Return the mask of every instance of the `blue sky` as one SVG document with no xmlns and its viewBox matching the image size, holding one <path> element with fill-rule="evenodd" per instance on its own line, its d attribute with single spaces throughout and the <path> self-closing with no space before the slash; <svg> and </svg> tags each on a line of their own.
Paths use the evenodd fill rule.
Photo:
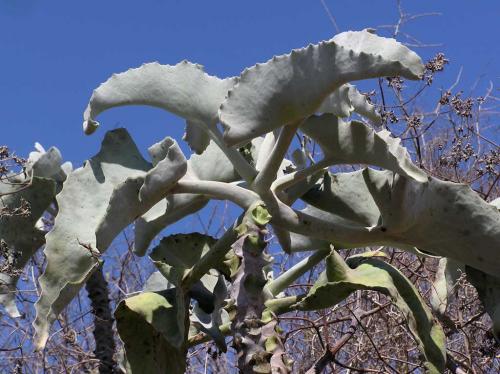
<svg viewBox="0 0 500 374">
<path fill-rule="evenodd" d="M 142 107 L 113 109 L 100 117 L 103 128 L 89 138 L 81 132 L 82 114 L 93 89 L 115 72 L 120 72 L 152 60 L 173 65 L 184 58 L 204 65 L 209 73 L 221 76 L 238 75 L 243 68 L 298 47 L 332 37 L 336 31 L 319 0 L 230 1 L 146 0 L 66 1 L 0 0 L 0 115 L 1 143 L 8 145 L 20 155 L 27 155 L 36 140 L 46 146 L 55 145 L 61 149 L 64 158 L 78 164 L 96 152 L 105 130 L 121 126 L 127 127 L 142 149 L 168 135 L 181 136 L 183 131 L 182 121 L 160 110 Z M 499 77 L 498 60 L 500 49 L 498 41 L 498 20 L 500 16 L 500 0 L 444 0 L 439 2 L 427 0 L 403 0 L 403 8 L 411 13 L 442 12 L 443 16 L 424 18 L 409 24 L 404 30 L 426 43 L 443 43 L 441 47 L 416 50 L 425 59 L 442 50 L 451 59 L 451 65 L 435 84 L 446 88 L 455 78 L 460 65 L 464 70 L 461 86 L 466 92 L 480 79 L 476 89 L 480 94 L 491 79 L 497 85 Z M 397 19 L 395 1 L 381 0 L 325 0 L 342 31 L 394 23 Z"/>
</svg>

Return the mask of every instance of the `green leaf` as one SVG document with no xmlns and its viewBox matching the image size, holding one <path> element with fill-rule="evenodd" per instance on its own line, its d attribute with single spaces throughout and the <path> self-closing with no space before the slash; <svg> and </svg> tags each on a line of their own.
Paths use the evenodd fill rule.
<svg viewBox="0 0 500 374">
<path fill-rule="evenodd" d="M 41 295 L 36 304 L 37 316 L 34 323 L 37 349 L 45 346 L 50 326 L 56 317 L 78 292 L 99 262 L 97 258 L 106 248 L 96 246 L 96 231 L 104 218 L 114 190 L 129 177 L 143 176 L 152 166 L 144 160 L 126 130 L 118 129 L 106 133 L 100 152 L 89 160 L 85 165 L 70 174 L 57 198 L 59 209 L 53 229 L 46 236 L 46 246 L 44 252 L 47 259 L 47 266 L 40 279 Z"/>
<path fill-rule="evenodd" d="M 20 315 L 15 303 L 16 295 L 16 285 L 19 278 L 18 272 L 22 270 L 32 256 L 44 243 L 44 232 L 36 228 L 36 223 L 53 200 L 55 196 L 56 183 L 50 179 L 34 177 L 28 186 L 22 184 L 30 182 L 22 177 L 9 178 L 8 183 L 0 182 L 0 245 L 5 246 L 1 251 L 7 250 L 3 254 L 11 268 L 12 274 L 0 273 L 0 303 L 11 317 L 19 317 Z M 23 200 L 28 204 L 29 210 L 28 214 L 15 214 L 16 209 L 23 207 Z"/>
<path fill-rule="evenodd" d="M 400 143 L 400 138 L 393 138 L 389 132 L 385 130 L 378 132 L 359 121 L 345 122 L 329 113 L 319 116 L 310 116 L 301 127 L 302 131 L 316 141 L 321 147 L 325 156 L 333 159 L 336 164 L 364 164 L 378 166 L 415 179 L 421 182 L 425 182 L 427 178 L 426 174 L 414 165 L 406 149 Z"/>
<path fill-rule="evenodd" d="M 243 144 L 256 137 L 280 127 L 308 117 L 316 112 L 326 98 L 343 84 L 352 81 L 376 77 L 400 75 L 409 79 L 418 79 L 423 75 L 424 67 L 420 58 L 406 47 L 392 39 L 383 38 L 366 31 L 344 32 L 327 41 L 300 49 L 294 50 L 289 54 L 275 57 L 263 64 L 258 64 L 244 71 L 238 79 L 236 86 L 229 92 L 226 101 L 220 106 L 220 120 L 225 128 L 224 140 L 231 146 Z"/>
<path fill-rule="evenodd" d="M 402 313 L 407 321 L 408 325 L 423 356 L 426 368 L 432 373 L 443 373 L 445 368 L 446 356 L 445 335 L 440 325 L 433 317 L 429 309 L 413 284 L 398 270 L 389 264 L 371 257 L 354 259 L 346 263 L 335 250 L 326 260 L 326 269 L 320 276 L 305 298 L 294 306 L 302 310 L 315 310 L 334 306 L 346 298 L 353 292 L 357 290 L 374 290 L 389 296 Z"/>
<path fill-rule="evenodd" d="M 204 73 L 203 66 L 184 61 L 174 66 L 151 63 L 145 64 L 138 68 L 114 75 L 94 91 L 84 115 L 84 132 L 90 134 L 94 132 L 99 124 L 94 120 L 99 114 L 110 108 L 127 105 L 145 105 L 157 107 L 173 113 L 182 117 L 189 121 L 185 137 L 196 152 L 204 151 L 203 144 L 207 145 L 208 141 L 193 141 L 192 139 L 206 136 L 199 133 L 199 128 L 191 125 L 194 123 L 205 128 L 212 128 L 219 121 L 217 112 L 228 91 L 236 83 L 234 78 L 221 79 Z"/>
<path fill-rule="evenodd" d="M 216 238 L 198 233 L 191 233 L 189 234 L 179 234 L 171 235 L 162 239 L 158 246 L 155 247 L 151 253 L 150 257 L 163 275 L 172 283 L 176 286 L 180 286 L 184 276 L 200 259 L 210 248 L 216 242 Z"/>
<path fill-rule="evenodd" d="M 353 238 L 334 244 L 346 247 L 373 245 L 389 245 L 406 250 L 415 247 L 424 252 L 444 257 L 448 257 L 495 276 L 500 266 L 500 259 L 496 250 L 500 247 L 500 212 L 494 207 L 482 200 L 469 186 L 439 180 L 430 176 L 424 183 L 391 172 L 366 169 L 343 175 L 329 174 L 322 183 L 302 197 L 305 201 L 318 209 L 310 214 L 319 216 L 326 220 L 342 222 L 352 227 L 369 228 L 369 235 L 364 239 Z M 348 218 L 351 222 L 345 222 Z"/>
<path fill-rule="evenodd" d="M 177 314 L 175 302 L 158 293 L 147 292 L 131 297 L 120 302 L 115 312 L 118 332 L 125 348 L 127 361 L 126 366 L 127 373 L 141 373 L 162 374 L 166 373 L 183 374 L 186 368 L 186 357 L 187 351 L 186 344 L 187 336 L 183 336 L 183 345 L 177 349 L 174 343 L 178 338 L 179 327 L 177 323 Z M 187 326 L 182 328 L 185 330 Z"/>
</svg>

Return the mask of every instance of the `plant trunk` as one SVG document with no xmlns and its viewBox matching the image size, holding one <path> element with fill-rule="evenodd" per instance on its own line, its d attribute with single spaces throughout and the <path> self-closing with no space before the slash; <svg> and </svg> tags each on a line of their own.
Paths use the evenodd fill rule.
<svg viewBox="0 0 500 374">
<path fill-rule="evenodd" d="M 99 361 L 99 374 L 118 373 L 117 366 L 114 356 L 116 346 L 115 345 L 113 325 L 114 319 L 113 319 L 109 303 L 109 294 L 108 285 L 103 275 L 102 266 L 99 266 L 86 283 L 86 289 L 91 303 L 92 311 L 94 315 L 94 329 L 93 333 L 95 341 L 95 346 L 94 355 Z"/>
<path fill-rule="evenodd" d="M 241 373 L 245 374 L 262 373 L 270 373 L 285 374 L 290 371 L 284 361 L 284 352 L 281 340 L 276 328 L 276 322 L 274 318 L 263 318 L 263 313 L 265 309 L 265 302 L 273 297 L 265 287 L 268 280 L 267 273 L 271 262 L 269 257 L 265 252 L 266 245 L 265 236 L 265 222 L 258 218 L 256 212 L 258 208 L 265 209 L 259 204 L 257 208 L 251 209 L 245 215 L 243 222 L 237 229 L 239 233 L 239 238 L 233 245 L 234 252 L 240 259 L 241 263 L 238 271 L 234 277 L 232 292 L 232 297 L 236 302 L 236 315 L 232 323 L 232 329 L 234 333 L 234 346 L 238 354 L 238 367 Z"/>
</svg>

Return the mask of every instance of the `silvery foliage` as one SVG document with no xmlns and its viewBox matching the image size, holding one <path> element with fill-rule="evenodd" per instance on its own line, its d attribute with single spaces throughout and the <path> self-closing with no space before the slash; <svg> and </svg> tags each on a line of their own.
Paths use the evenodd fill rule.
<svg viewBox="0 0 500 374">
<path fill-rule="evenodd" d="M 207 74 L 202 66 L 185 61 L 173 66 L 150 63 L 113 76 L 94 91 L 84 115 L 83 131 L 91 135 L 100 127 L 95 117 L 110 108 L 127 105 L 151 105 L 186 118 L 185 140 L 194 153 L 187 159 L 174 139 L 168 137 L 149 148 L 150 161 L 143 158 L 125 128 L 106 132 L 100 152 L 71 173 L 56 148 L 31 155 L 32 187 L 46 194 L 24 195 L 34 207 L 33 216 L 22 223 L 3 221 L 0 233 L 26 259 L 43 243 L 34 223 L 52 203 L 56 187 L 60 190 L 56 197 L 58 210 L 54 226 L 45 237 L 46 270 L 40 279 L 41 295 L 36 305 L 36 343 L 39 350 L 45 346 L 52 323 L 102 261 L 98 258 L 125 227 L 135 222 L 135 252 L 144 256 L 153 238 L 167 226 L 203 208 L 210 199 L 233 201 L 247 214 L 218 240 L 195 233 L 165 238 L 150 254 L 159 271 L 150 281 L 144 293 L 124 300 L 117 309 L 117 325 L 127 353 L 127 368 L 131 373 L 151 364 L 151 372 L 184 372 L 182 358 L 200 331 L 215 340 L 221 349 L 225 349 L 224 337 L 234 328 L 234 306 L 247 290 L 239 282 L 252 267 L 267 283 L 256 300 L 261 300 L 267 324 L 279 310 L 306 310 L 331 307 L 357 289 L 376 289 L 386 293 L 406 315 L 429 372 L 442 372 L 446 359 L 444 331 L 408 280 L 388 263 L 368 257 L 343 261 L 334 250 L 385 244 L 425 256 L 441 256 L 455 266 L 471 270 L 478 285 L 483 278 L 494 279 L 500 268 L 500 214 L 496 206 L 487 204 L 467 186 L 435 179 L 414 165 L 406 149 L 387 130 L 377 131 L 362 121 L 349 120 L 353 113 L 375 125 L 381 122 L 375 107 L 348 82 L 386 76 L 401 76 L 412 81 L 422 78 L 424 67 L 418 55 L 394 40 L 365 31 L 340 33 L 332 39 L 295 50 L 244 70 L 239 77 L 221 79 Z M 311 256 L 273 280 L 266 267 L 257 270 L 245 262 L 245 240 L 261 235 L 266 224 L 272 225 L 283 249 L 288 252 L 312 250 Z M 283 298 L 281 291 L 326 257 L 326 271 L 303 299 L 278 310 L 270 307 Z M 324 157 L 316 162 L 308 161 L 303 149 L 293 151 L 293 162 L 284 158 L 298 130 L 320 144 Z M 443 261 L 432 299 L 433 311 L 443 313 L 451 281 Z M 277 358 L 280 344 L 265 344 L 276 337 L 277 331 L 262 327 L 262 348 L 268 351 L 271 364 L 288 371 L 287 362 Z M 364 164 L 377 167 L 346 173 L 331 174 L 327 167 L 340 164 Z M 496 325 L 498 292 L 479 291 Z M 38 236 L 29 246 L 12 240 L 19 228 Z M 154 342 L 155 350 L 134 344 L 139 335 Z M 290 207 L 299 198 L 307 204 L 302 211 Z M 12 298 L 4 303 L 8 312 L 16 314 Z M 244 352 L 250 359 L 259 347 Z M 268 264 L 271 259 L 262 257 L 260 264 Z M 259 370 L 272 370 L 264 364 Z"/>
</svg>

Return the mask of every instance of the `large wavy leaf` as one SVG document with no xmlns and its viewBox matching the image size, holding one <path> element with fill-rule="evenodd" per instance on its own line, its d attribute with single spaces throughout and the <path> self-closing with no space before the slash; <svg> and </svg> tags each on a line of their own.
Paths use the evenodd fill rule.
<svg viewBox="0 0 500 374">
<path fill-rule="evenodd" d="M 415 247 L 424 252 L 450 258 L 495 276 L 500 268 L 500 258 L 497 253 L 500 246 L 500 212 L 494 207 L 482 200 L 469 186 L 443 181 L 430 177 L 424 183 L 387 171 L 365 169 L 343 175 L 329 174 L 323 182 L 302 197 L 306 202 L 320 209 L 321 214 L 330 214 L 336 219 L 349 219 L 359 227 L 368 227 L 371 235 L 363 242 L 356 241 L 355 245 L 390 245 L 404 249 Z M 337 244 L 347 246 L 351 243 L 345 242 Z M 350 211 L 351 206 L 356 207 L 356 211 Z M 364 203 L 355 205 L 356 201 Z M 375 206 L 379 213 L 375 214 Z"/>
<path fill-rule="evenodd" d="M 99 114 L 110 108 L 127 105 L 145 105 L 157 107 L 166 110 L 189 120 L 185 137 L 196 152 L 201 152 L 208 143 L 206 134 L 196 126 L 212 127 L 219 121 L 217 112 L 228 91 L 236 83 L 234 78 L 221 79 L 204 73 L 203 66 L 184 61 L 174 66 L 151 63 L 145 64 L 138 68 L 129 70 L 123 73 L 114 75 L 94 91 L 84 115 L 84 121 L 83 125 L 85 133 L 89 134 L 93 133 L 99 124 L 94 120 Z"/>
<path fill-rule="evenodd" d="M 289 54 L 275 57 L 263 64 L 258 64 L 244 71 L 220 108 L 220 119 L 225 128 L 224 137 L 228 145 L 239 145 L 279 127 L 308 117 L 317 111 L 324 100 L 335 90 L 346 82 L 376 77 L 400 75 L 409 79 L 419 79 L 423 73 L 424 67 L 420 58 L 406 47 L 392 39 L 383 38 L 366 31 L 346 32 L 337 35 L 333 39 L 293 51 Z"/>
<path fill-rule="evenodd" d="M 319 116 L 310 116 L 301 127 L 302 131 L 316 141 L 322 149 L 326 157 L 332 158 L 336 164 L 366 164 L 381 167 L 415 179 L 421 182 L 426 182 L 427 174 L 414 165 L 406 149 L 401 144 L 400 139 L 392 137 L 389 131 L 384 130 L 377 132 L 368 126 L 359 121 L 345 122 L 329 113 Z"/>
<path fill-rule="evenodd" d="M 353 292 L 357 290 L 374 290 L 385 294 L 390 297 L 403 314 L 422 354 L 425 365 L 430 373 L 443 373 L 445 368 L 446 356 L 445 335 L 440 325 L 433 317 L 429 309 L 413 284 L 398 270 L 389 264 L 371 257 L 354 258 L 346 263 L 335 250 L 326 260 L 326 269 L 320 276 L 305 298 L 300 301 L 295 307 L 302 310 L 315 310 L 333 306 L 345 299 Z"/>
<path fill-rule="evenodd" d="M 41 295 L 36 304 L 37 316 L 34 324 L 36 332 L 36 343 L 38 348 L 43 347 L 48 337 L 49 328 L 56 317 L 77 293 L 95 267 L 100 265 L 97 258 L 106 248 L 96 246 L 96 231 L 106 213 L 113 191 L 129 177 L 144 176 L 147 170 L 151 169 L 151 164 L 144 160 L 126 130 L 118 129 L 106 133 L 100 152 L 89 160 L 86 164 L 69 175 L 57 200 L 59 211 L 53 228 L 46 236 L 46 246 L 44 252 L 47 258 L 47 267 L 40 279 Z"/>
<path fill-rule="evenodd" d="M 118 332 L 124 344 L 126 355 L 126 372 L 131 374 L 138 373 L 165 374 L 163 373 L 181 374 L 185 373 L 187 349 L 185 341 L 188 336 L 184 336 L 184 345 L 178 348 L 173 343 L 177 338 L 177 334 L 179 330 L 175 300 L 169 298 L 162 293 L 146 292 L 122 301 L 117 307 L 115 314 Z M 187 327 L 187 317 L 185 322 L 184 331 Z"/>
</svg>

